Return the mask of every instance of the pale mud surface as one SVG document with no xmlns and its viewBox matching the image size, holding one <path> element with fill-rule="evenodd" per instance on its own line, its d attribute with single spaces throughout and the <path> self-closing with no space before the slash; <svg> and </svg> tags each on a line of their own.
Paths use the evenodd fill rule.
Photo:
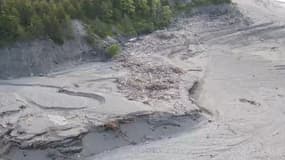
<svg viewBox="0 0 285 160">
<path fill-rule="evenodd" d="M 90 158 L 90 160 L 162 160 L 166 159 L 171 160 L 187 160 L 191 159 L 200 160 L 280 160 L 285 159 L 285 110 L 284 106 L 285 102 L 285 25 L 285 9 L 278 3 L 274 1 L 252 0 L 235 0 L 239 8 L 249 21 L 247 25 L 233 23 L 233 25 L 227 25 L 219 18 L 204 19 L 201 16 L 190 18 L 189 29 L 198 35 L 206 50 L 205 51 L 209 57 L 205 77 L 202 82 L 202 86 L 198 102 L 213 114 L 209 117 L 213 122 L 202 125 L 196 131 L 185 133 L 171 139 L 157 141 L 147 144 L 143 144 L 133 147 L 125 147 L 109 152 L 104 153 Z"/>
<path fill-rule="evenodd" d="M 258 0 L 236 0 L 238 9 L 224 6 L 205 8 L 192 17 L 181 18 L 167 30 L 159 31 L 132 42 L 127 43 L 124 53 L 112 62 L 90 64 L 44 77 L 27 78 L 5 81 L 0 81 L 1 102 L 0 109 L 0 152 L 1 158 L 11 160 L 61 160 L 68 159 L 109 160 L 184 160 L 195 159 L 238 160 L 271 159 L 276 160 L 285 159 L 285 107 L 285 9 L 277 2 Z"/>
<path fill-rule="evenodd" d="M 184 130 L 188 132 L 198 124 L 205 122 L 205 118 L 201 115 L 201 108 L 193 97 L 200 81 L 203 77 L 207 60 L 203 46 L 193 32 L 184 27 L 184 23 L 179 23 L 170 30 L 159 31 L 134 41 L 127 43 L 123 54 L 110 62 L 98 63 L 93 63 L 41 77 L 27 78 L 0 81 L 0 154 L 4 159 L 23 160 L 38 160 L 83 159 L 92 155 L 123 146 L 136 144 L 159 139 L 168 138 Z M 137 132 L 132 132 L 133 128 Z M 123 130 L 125 125 L 127 129 Z"/>
</svg>

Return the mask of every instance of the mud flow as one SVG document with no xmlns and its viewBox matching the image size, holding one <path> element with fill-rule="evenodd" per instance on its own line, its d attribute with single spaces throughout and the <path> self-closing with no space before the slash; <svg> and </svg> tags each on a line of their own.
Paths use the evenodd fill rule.
<svg viewBox="0 0 285 160">
<path fill-rule="evenodd" d="M 22 149 L 15 147 L 12 148 L 5 158 L 9 160 L 72 160 L 87 159 L 92 156 L 119 148 L 124 146 L 133 145 L 171 138 L 183 133 L 184 132 L 191 132 L 197 125 L 202 123 L 206 119 L 198 111 L 178 116 L 175 116 L 169 113 L 132 114 L 124 118 L 110 122 L 98 127 L 90 129 L 90 132 L 82 136 L 67 140 L 65 145 L 55 146 L 53 148 L 37 149 Z"/>
<path fill-rule="evenodd" d="M 234 5 L 224 5 L 203 7 L 193 11 L 193 15 L 184 15 L 176 20 L 168 29 L 157 31 L 151 34 L 143 36 L 138 40 L 126 43 L 123 53 L 111 62 L 95 63 L 54 74 L 41 77 L 34 77 L 22 79 L 0 81 L 0 160 L 210 160 L 251 160 L 260 159 L 285 160 L 285 111 L 284 107 L 285 101 L 285 10 L 277 1 L 265 0 L 233 0 Z"/>
</svg>

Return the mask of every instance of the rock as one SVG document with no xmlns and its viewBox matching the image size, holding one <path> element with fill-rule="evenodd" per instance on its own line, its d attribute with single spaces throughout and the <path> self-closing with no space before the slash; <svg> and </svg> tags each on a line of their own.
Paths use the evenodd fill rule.
<svg viewBox="0 0 285 160">
<path fill-rule="evenodd" d="M 250 100 L 243 98 L 238 99 L 240 100 L 240 102 L 244 103 L 248 103 L 252 105 L 259 106 L 262 104 L 256 102 L 252 100 Z"/>
<path fill-rule="evenodd" d="M 171 33 L 163 31 L 160 31 L 156 32 L 156 37 L 163 40 L 168 40 L 173 38 L 176 36 L 172 33 Z"/>
<path fill-rule="evenodd" d="M 106 131 L 110 130 L 113 131 L 119 130 L 120 126 L 120 124 L 116 121 L 112 121 L 114 122 L 110 122 L 103 125 L 105 126 L 103 126 Z"/>
</svg>

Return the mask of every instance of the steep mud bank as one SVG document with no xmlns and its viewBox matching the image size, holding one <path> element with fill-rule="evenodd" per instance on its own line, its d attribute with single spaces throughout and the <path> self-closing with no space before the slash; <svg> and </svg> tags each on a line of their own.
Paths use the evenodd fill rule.
<svg viewBox="0 0 285 160">
<path fill-rule="evenodd" d="M 70 139 L 66 139 L 64 143 L 58 144 L 54 144 L 54 146 L 49 148 L 25 149 L 20 149 L 16 147 L 12 147 L 9 153 L 4 156 L 5 159 L 12 160 L 39 160 L 37 159 L 46 160 L 58 160 L 75 159 L 81 160 L 94 155 L 127 145 L 136 145 L 142 143 L 146 143 L 150 141 L 159 140 L 171 137 L 184 132 L 190 132 L 194 130 L 196 125 L 202 122 L 204 118 L 197 112 L 192 112 L 192 113 L 181 115 L 174 115 L 167 113 L 134 113 L 123 118 L 118 118 L 117 120 L 111 121 L 101 126 L 90 129 L 89 133 Z"/>
<path fill-rule="evenodd" d="M 0 78 L 3 79 L 14 78 L 26 76 L 41 75 L 46 74 L 57 69 L 62 68 L 72 67 L 76 64 L 82 63 L 88 56 L 92 55 L 91 52 L 94 54 L 93 59 L 97 59 L 102 58 L 99 56 L 95 57 L 95 52 L 93 52 L 91 48 L 86 41 L 86 32 L 83 25 L 80 21 L 75 20 L 72 22 L 73 34 L 73 38 L 66 41 L 63 45 L 58 45 L 51 41 L 53 40 L 47 40 L 41 39 L 29 42 L 20 42 L 10 46 L 4 48 L 0 48 Z"/>
</svg>

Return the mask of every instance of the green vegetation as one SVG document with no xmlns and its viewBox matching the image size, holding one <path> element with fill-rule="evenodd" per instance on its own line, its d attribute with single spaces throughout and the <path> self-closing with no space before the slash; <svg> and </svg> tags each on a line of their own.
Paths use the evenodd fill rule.
<svg viewBox="0 0 285 160">
<path fill-rule="evenodd" d="M 16 41 L 49 38 L 59 44 L 63 44 L 65 39 L 72 38 L 71 19 L 78 19 L 87 24 L 90 37 L 88 37 L 88 41 L 94 43 L 98 38 L 100 39 L 110 36 L 122 35 L 123 36 L 133 36 L 139 34 L 148 33 L 160 28 L 167 26 L 170 22 L 179 4 L 172 6 L 171 7 L 167 0 L 0 0 L 0 46 L 6 45 Z M 194 3 L 200 5 L 214 3 L 228 2 L 230 0 L 194 0 Z"/>
<path fill-rule="evenodd" d="M 119 54 L 119 53 L 121 50 L 120 46 L 118 44 L 114 44 L 110 46 L 106 49 L 106 52 L 108 56 L 113 57 L 118 54 Z"/>
<path fill-rule="evenodd" d="M 229 3 L 232 1 L 230 0 L 193 0 L 193 4 L 194 6 L 197 5 L 195 6 L 204 5 L 219 4 L 224 3 Z"/>
<path fill-rule="evenodd" d="M 89 25 L 88 30 L 92 36 L 95 34 L 102 38 L 115 35 L 133 35 L 150 32 L 156 29 L 167 25 L 172 17 L 172 12 L 166 0 L 0 0 L 0 45 L 4 45 L 15 41 L 39 38 L 49 38 L 58 44 L 62 44 L 66 38 L 70 37 L 71 28 L 70 21 L 72 19 L 80 19 Z"/>
</svg>

